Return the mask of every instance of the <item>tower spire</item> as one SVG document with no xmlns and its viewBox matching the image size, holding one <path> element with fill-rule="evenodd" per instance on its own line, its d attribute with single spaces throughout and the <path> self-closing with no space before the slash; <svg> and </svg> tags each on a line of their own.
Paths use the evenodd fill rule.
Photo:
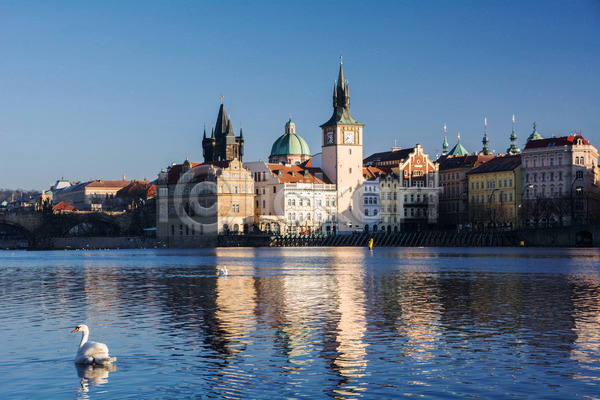
<svg viewBox="0 0 600 400">
<path fill-rule="evenodd" d="M 484 120 L 484 136 L 482 141 L 483 145 L 482 154 L 485 155 L 490 155 L 491 153 L 491 151 L 489 149 L 489 140 L 487 136 L 487 117 L 485 117 Z"/>
<path fill-rule="evenodd" d="M 351 125 L 363 125 L 351 117 L 349 110 L 350 104 L 349 86 L 348 82 L 344 77 L 342 59 L 340 56 L 340 61 L 338 77 L 334 85 L 333 98 L 333 107 L 334 109 L 333 114 L 329 121 L 320 126 L 332 126 L 341 123 Z"/>
<path fill-rule="evenodd" d="M 442 148 L 443 149 L 442 154 L 443 155 L 447 155 L 448 153 L 448 149 L 449 145 L 448 144 L 447 137 L 446 124 L 444 124 L 444 140 Z"/>
<path fill-rule="evenodd" d="M 512 155 L 521 153 L 519 148 L 518 148 L 516 143 L 517 137 L 515 131 L 515 117 L 513 113 L 512 122 L 512 132 L 510 138 L 511 144 L 509 148 L 507 149 L 507 153 Z"/>
</svg>

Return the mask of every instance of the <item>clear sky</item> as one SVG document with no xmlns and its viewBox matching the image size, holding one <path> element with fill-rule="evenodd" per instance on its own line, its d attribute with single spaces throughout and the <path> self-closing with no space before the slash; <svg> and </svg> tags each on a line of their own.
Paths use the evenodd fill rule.
<svg viewBox="0 0 600 400">
<path fill-rule="evenodd" d="M 364 124 L 364 156 L 396 146 L 407 148 L 420 143 L 433 159 L 441 150 L 445 123 L 451 148 L 460 130 L 462 144 L 471 152 L 480 150 L 486 116 L 491 150 L 506 152 L 515 113 L 518 145 L 522 148 L 535 120 L 542 137 L 569 135 L 579 130 L 595 146 L 600 148 L 600 1 L 243 1 L 0 1 L 0 188 L 46 189 L 58 179 L 82 180 L 97 179 L 155 179 L 158 172 L 172 162 L 203 161 L 201 143 L 204 125 L 209 133 L 216 119 L 221 95 L 238 134 L 241 123 L 245 140 L 245 161 L 267 160 L 272 143 L 281 135 L 291 112 L 298 133 L 307 141 L 313 154 L 320 152 L 320 125 L 331 117 L 333 84 L 337 76 L 341 54 L 350 89 L 352 117 Z"/>
</svg>

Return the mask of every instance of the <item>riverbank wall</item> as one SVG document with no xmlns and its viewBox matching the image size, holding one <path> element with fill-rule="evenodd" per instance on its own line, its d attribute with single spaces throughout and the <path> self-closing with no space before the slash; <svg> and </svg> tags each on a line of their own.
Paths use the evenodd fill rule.
<svg viewBox="0 0 600 400">
<path fill-rule="evenodd" d="M 600 227 L 592 226 L 571 226 L 557 228 L 535 229 L 512 231 L 440 231 L 389 233 L 372 233 L 366 232 L 349 234 L 327 235 L 270 235 L 266 234 L 250 235 L 234 235 L 179 237 L 160 239 L 148 237 L 84 237 L 50 238 L 39 247 L 30 249 L 125 249 L 148 248 L 203 248 L 226 247 L 310 247 L 314 246 L 331 247 L 342 247 L 346 246 L 365 247 L 373 239 L 372 247 L 515 247 L 519 246 L 536 247 L 600 247 Z"/>
</svg>

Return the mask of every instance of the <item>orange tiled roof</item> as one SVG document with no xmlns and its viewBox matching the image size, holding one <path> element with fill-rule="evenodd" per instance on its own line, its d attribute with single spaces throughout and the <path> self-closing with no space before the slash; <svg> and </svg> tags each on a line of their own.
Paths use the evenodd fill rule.
<svg viewBox="0 0 600 400">
<path fill-rule="evenodd" d="M 62 201 L 53 206 L 52 210 L 55 211 L 77 211 L 77 209 L 73 206 L 63 201 Z"/>
<path fill-rule="evenodd" d="M 368 167 L 364 167 L 363 170 L 363 176 L 364 178 L 369 180 L 374 179 L 381 175 L 385 176 L 391 172 L 391 168 L 387 167 L 376 167 L 370 166 Z"/>
<path fill-rule="evenodd" d="M 306 167 L 310 160 L 300 165 L 270 164 L 266 165 L 270 169 L 273 176 L 277 177 L 281 183 L 302 183 L 325 184 L 331 184 L 331 182 L 322 170 L 319 168 Z"/>
</svg>

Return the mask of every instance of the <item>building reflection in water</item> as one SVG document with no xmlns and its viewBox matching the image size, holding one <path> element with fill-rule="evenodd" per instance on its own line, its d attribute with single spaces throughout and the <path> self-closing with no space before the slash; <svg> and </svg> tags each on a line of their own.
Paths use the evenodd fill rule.
<svg viewBox="0 0 600 400">
<path fill-rule="evenodd" d="M 571 355 L 572 359 L 582 364 L 582 369 L 586 370 L 586 365 L 591 365 L 597 361 L 597 355 L 600 350 L 600 278 L 594 267 L 582 272 L 569 275 L 569 281 L 572 285 L 574 331 L 577 336 L 573 344 Z M 589 376 L 575 376 L 581 378 L 599 380 L 596 370 L 590 371 Z"/>
<path fill-rule="evenodd" d="M 335 356 L 331 361 L 333 367 L 338 373 L 341 378 L 338 389 L 334 390 L 334 394 L 341 395 L 354 394 L 365 389 L 366 385 L 361 385 L 360 378 L 364 376 L 367 365 L 366 350 L 367 345 L 364 340 L 367 327 L 365 303 L 365 266 L 363 260 L 364 252 L 350 252 L 346 249 L 338 248 L 333 253 L 330 267 L 335 279 L 335 298 L 337 302 L 336 313 L 338 317 L 337 325 L 332 333 L 337 347 L 334 352 Z"/>
</svg>

